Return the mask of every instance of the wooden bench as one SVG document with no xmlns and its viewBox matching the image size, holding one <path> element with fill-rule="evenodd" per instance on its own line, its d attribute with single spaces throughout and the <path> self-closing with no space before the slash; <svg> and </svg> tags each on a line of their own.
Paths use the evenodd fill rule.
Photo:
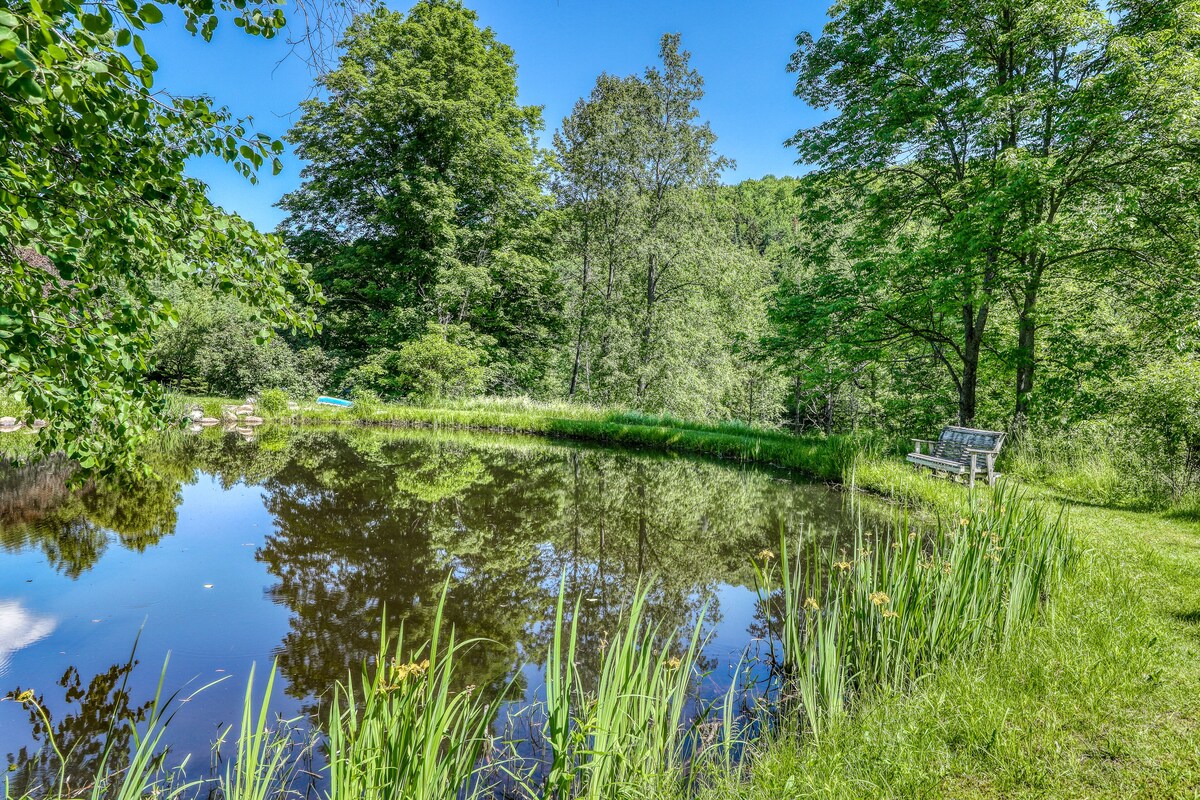
<svg viewBox="0 0 1200 800">
<path fill-rule="evenodd" d="M 973 488 L 976 474 L 985 474 L 989 485 L 993 485 L 998 475 L 994 468 L 995 461 L 1005 437 L 1005 433 L 954 426 L 948 426 L 943 429 L 937 441 L 914 439 L 914 451 L 906 457 L 918 470 L 924 466 L 934 471 L 958 476 L 967 475 L 967 484 Z"/>
</svg>

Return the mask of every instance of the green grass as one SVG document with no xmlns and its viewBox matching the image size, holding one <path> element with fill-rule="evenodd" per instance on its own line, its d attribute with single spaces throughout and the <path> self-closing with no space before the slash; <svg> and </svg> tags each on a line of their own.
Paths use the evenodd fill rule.
<svg viewBox="0 0 1200 800">
<path fill-rule="evenodd" d="M 1150 514 L 1077 507 L 1070 509 L 1073 532 L 1081 550 L 1078 564 L 1064 578 L 1039 623 L 979 657 L 952 660 L 909 691 L 880 694 L 831 726 L 817 742 L 793 730 L 756 745 L 750 781 L 719 784 L 711 797 L 956 797 L 1153 798 L 1196 797 L 1200 791 L 1200 534 L 1195 525 Z"/>
<path fill-rule="evenodd" d="M 1005 647 L 1039 616 L 1041 599 L 1060 584 L 1075 554 L 1064 520 L 1046 519 L 1040 507 L 1026 502 L 1010 487 L 987 495 L 972 494 L 954 518 L 939 524 L 933 537 L 919 536 L 916 528 L 902 521 L 886 537 L 858 535 L 851 550 L 814 548 L 790 561 L 786 538 L 781 541 L 781 565 L 777 570 L 770 558 L 759 572 L 762 601 L 778 609 L 781 648 L 776 664 L 785 696 L 790 694 L 805 727 L 816 739 L 861 701 L 882 692 L 909 690 L 944 662 L 970 659 L 986 649 Z M 780 586 L 777 601 L 771 589 Z"/>
</svg>

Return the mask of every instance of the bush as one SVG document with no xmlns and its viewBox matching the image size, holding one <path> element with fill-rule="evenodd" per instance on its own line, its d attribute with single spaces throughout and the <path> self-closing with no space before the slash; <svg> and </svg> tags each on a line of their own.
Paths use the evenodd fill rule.
<svg viewBox="0 0 1200 800">
<path fill-rule="evenodd" d="M 1043 481 L 1075 498 L 1102 505 L 1141 508 L 1159 508 L 1200 502 L 1200 362 L 1188 357 L 1153 363 L 1115 387 L 1107 415 L 1071 425 L 1043 423 L 1031 429 L 1010 456 L 1005 468 L 1024 477 Z"/>
<path fill-rule="evenodd" d="M 487 371 L 484 365 L 487 342 L 486 337 L 478 337 L 465 325 L 439 325 L 431 322 L 422 336 L 404 343 L 398 350 L 385 350 L 374 354 L 350 373 L 349 381 L 355 390 L 369 390 L 384 397 L 405 398 L 426 402 L 449 398 L 460 398 L 481 394 L 486 384 Z"/>
<path fill-rule="evenodd" d="M 335 360 L 318 347 L 294 348 L 279 334 L 261 340 L 262 326 L 243 305 L 233 299 L 216 295 L 191 287 L 181 287 L 174 291 L 172 302 L 179 316 L 177 327 L 164 327 L 157 333 L 150 356 L 152 378 L 189 393 L 240 397 L 267 388 L 283 388 L 299 396 L 320 394 L 336 365 Z"/>
<path fill-rule="evenodd" d="M 287 393 L 280 389 L 266 389 L 259 394 L 257 405 L 257 409 L 265 415 L 274 417 L 287 415 L 289 410 L 288 405 L 290 399 Z"/>
</svg>

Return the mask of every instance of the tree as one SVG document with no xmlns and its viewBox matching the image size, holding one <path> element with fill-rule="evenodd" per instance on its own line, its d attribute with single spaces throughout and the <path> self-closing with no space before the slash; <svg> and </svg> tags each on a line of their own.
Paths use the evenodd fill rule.
<svg viewBox="0 0 1200 800">
<path fill-rule="evenodd" d="M 166 292 L 178 322 L 157 332 L 148 359 L 151 365 L 149 378 L 191 393 L 237 397 L 270 389 L 284 389 L 297 397 L 318 395 L 323 391 L 334 368 L 332 361 L 319 347 L 293 348 L 283 335 L 262 339 L 260 324 L 243 302 L 202 287 L 186 284 L 169 288 Z"/>
<path fill-rule="evenodd" d="M 844 244 L 849 270 L 825 279 L 826 301 L 806 304 L 815 321 L 832 321 L 846 339 L 874 347 L 906 339 L 924 342 L 945 367 L 959 391 L 959 421 L 969 424 L 975 417 L 979 366 L 990 319 L 999 300 L 1011 302 L 1016 318 L 1016 345 L 996 347 L 1015 371 L 1014 417 L 1017 424 L 1029 413 L 1038 356 L 1037 332 L 1047 321 L 1040 302 L 1054 283 L 1067 280 L 1118 283 L 1134 301 L 1152 293 L 1162 299 L 1190 283 L 1196 239 L 1179 233 L 1194 226 L 1188 197 L 1197 189 L 1194 128 L 1198 87 L 1197 23 L 1184 3 L 1096 3 L 1089 0 L 979 3 L 857 0 L 837 5 L 821 38 L 801 33 L 791 67 L 797 74 L 796 94 L 815 106 L 835 109 L 834 117 L 793 137 L 802 159 L 820 165 L 850 191 L 858 220 Z"/>
<path fill-rule="evenodd" d="M 558 326 L 555 276 L 545 258 L 547 240 L 539 216 L 549 203 L 542 191 L 544 171 L 535 136 L 541 125 L 540 108 L 518 105 L 513 53 L 456 0 L 422 0 L 406 15 L 382 9 L 358 16 L 347 30 L 340 66 L 319 80 L 325 96 L 305 102 L 303 116 L 288 136 L 307 163 L 301 188 L 285 196 L 280 205 L 290 213 L 283 226 L 294 248 L 315 264 L 314 275 L 331 299 L 324 317 L 326 347 L 349 355 L 349 367 L 377 349 L 393 348 L 423 333 L 427 323 L 466 325 L 495 340 L 495 388 L 536 387 Z"/>
<path fill-rule="evenodd" d="M 661 66 L 624 78 L 601 75 L 589 97 L 579 101 L 555 138 L 559 167 L 554 180 L 562 214 L 561 269 L 567 292 L 571 337 L 567 365 L 567 395 L 650 410 L 709 416 L 731 416 L 735 407 L 744 412 L 751 408 L 736 369 L 735 340 L 754 327 L 754 319 L 762 317 L 761 289 L 769 280 L 764 260 L 734 243 L 728 214 L 717 194 L 717 178 L 730 162 L 715 151 L 715 137 L 708 124 L 699 122 L 696 105 L 703 95 L 703 81 L 680 46 L 679 35 L 665 35 L 660 42 Z M 759 404 L 759 411 L 774 410 L 770 402 Z"/>
<path fill-rule="evenodd" d="M 142 439 L 153 418 L 158 392 L 144 380 L 152 333 L 175 319 L 162 287 L 174 281 L 200 282 L 244 301 L 265 329 L 274 324 L 304 327 L 311 321 L 289 287 L 312 300 L 306 276 L 275 237 L 263 236 L 248 223 L 211 206 L 201 183 L 184 177 L 184 163 L 194 155 L 217 154 L 248 177 L 283 147 L 201 98 L 178 98 L 151 90 L 157 65 L 137 33 L 164 18 L 158 5 L 127 0 L 89 4 L 50 0 L 8 3 L 0 11 L 0 389 L 16 394 L 34 416 L 51 420 L 36 442 L 41 453 L 63 451 L 86 468 L 137 467 L 131 447 Z M 238 1 L 233 21 L 250 34 L 270 36 L 284 24 L 283 12 L 263 0 Z M 222 12 L 233 12 L 234 3 L 175 0 L 189 30 L 210 38 Z"/>
<path fill-rule="evenodd" d="M 388 397 L 405 397 L 427 402 L 448 398 L 468 397 L 481 393 L 486 383 L 486 341 L 477 341 L 467 326 L 441 326 L 431 322 L 421 337 L 407 341 L 396 350 L 380 350 L 350 372 L 349 380 L 356 389 L 366 389 Z"/>
</svg>

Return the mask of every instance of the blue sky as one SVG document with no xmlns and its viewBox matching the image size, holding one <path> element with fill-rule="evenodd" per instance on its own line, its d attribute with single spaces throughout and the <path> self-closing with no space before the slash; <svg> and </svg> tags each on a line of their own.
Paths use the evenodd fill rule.
<svg viewBox="0 0 1200 800">
<path fill-rule="evenodd" d="M 707 84 L 701 111 L 718 135 L 718 149 L 738 163 L 726 180 L 803 172 L 782 142 L 799 128 L 820 121 L 821 116 L 792 95 L 793 78 L 785 69 L 800 30 L 820 31 L 828 2 L 769 0 L 691 0 L 467 0 L 467 5 L 515 51 L 521 103 L 544 105 L 545 144 L 578 98 L 588 93 L 601 71 L 622 75 L 640 71 L 656 60 L 659 36 L 666 32 L 678 32 Z M 246 36 L 231 25 L 222 25 L 210 44 L 186 35 L 179 23 L 159 26 L 148 43 L 161 68 L 155 86 L 179 94 L 207 94 L 239 116 L 253 115 L 256 129 L 280 138 L 297 117 L 298 103 L 311 93 L 312 75 L 298 58 L 286 58 L 287 44 Z M 218 160 L 195 161 L 189 171 L 209 184 L 214 202 L 270 230 L 283 216 L 273 205 L 299 183 L 300 161 L 290 155 L 280 176 L 261 175 L 261 184 L 253 187 Z M 409 4 L 392 2 L 394 7 L 403 11 Z"/>
</svg>

